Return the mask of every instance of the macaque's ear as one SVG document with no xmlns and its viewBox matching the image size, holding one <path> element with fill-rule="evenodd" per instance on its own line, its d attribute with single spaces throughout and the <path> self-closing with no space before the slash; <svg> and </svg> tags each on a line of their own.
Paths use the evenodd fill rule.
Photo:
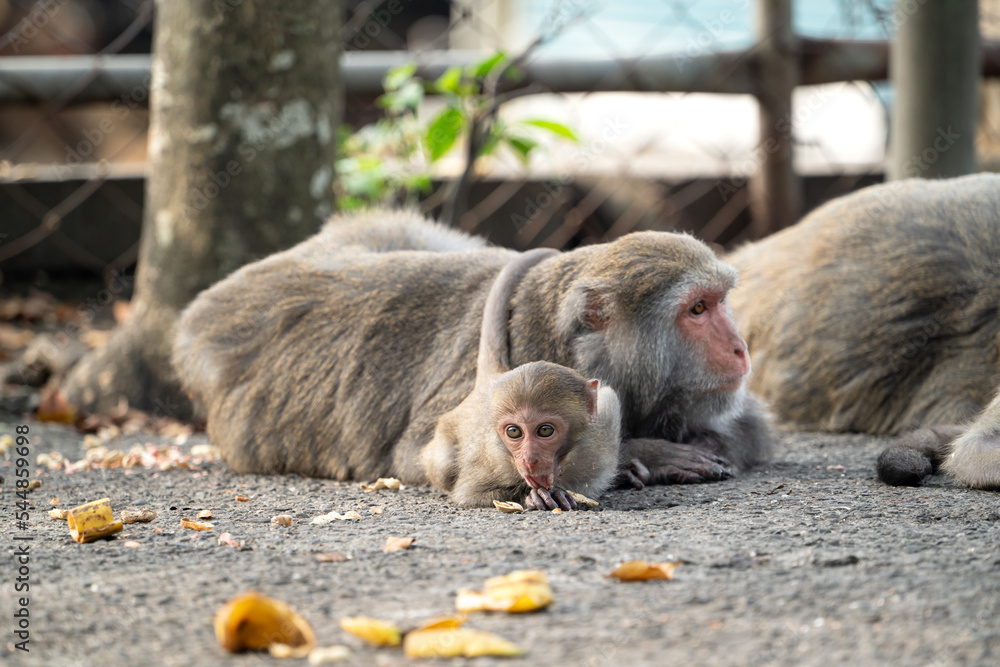
<svg viewBox="0 0 1000 667">
<path fill-rule="evenodd" d="M 592 379 L 587 382 L 587 387 L 585 391 L 586 401 L 586 408 L 589 419 L 591 423 L 596 423 L 598 419 L 598 401 L 599 379 Z"/>
<path fill-rule="evenodd" d="M 572 286 L 560 309 L 559 319 L 560 329 L 564 335 L 572 335 L 581 324 L 587 329 L 594 332 L 601 332 L 608 326 L 613 308 L 613 293 L 611 287 L 603 283 L 581 281 Z"/>
</svg>

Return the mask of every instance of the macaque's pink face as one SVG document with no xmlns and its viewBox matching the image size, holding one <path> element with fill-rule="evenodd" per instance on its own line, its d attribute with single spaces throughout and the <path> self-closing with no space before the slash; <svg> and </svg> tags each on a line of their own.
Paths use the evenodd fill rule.
<svg viewBox="0 0 1000 667">
<path fill-rule="evenodd" d="M 676 318 L 676 324 L 681 335 L 698 351 L 703 355 L 706 370 L 714 384 L 714 390 L 720 392 L 733 392 L 740 388 L 744 378 L 750 371 L 750 361 L 746 343 L 737 331 L 734 320 L 725 297 L 726 292 L 701 289 L 695 289 L 685 300 Z"/>
<path fill-rule="evenodd" d="M 561 471 L 558 461 L 561 451 L 568 442 L 569 426 L 565 419 L 558 415 L 526 410 L 501 417 L 497 426 L 500 438 L 513 456 L 518 472 L 532 488 L 551 490 Z"/>
</svg>

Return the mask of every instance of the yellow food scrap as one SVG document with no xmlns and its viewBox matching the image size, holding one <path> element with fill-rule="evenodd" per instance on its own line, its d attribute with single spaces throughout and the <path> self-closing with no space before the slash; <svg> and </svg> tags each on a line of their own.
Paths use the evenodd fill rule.
<svg viewBox="0 0 1000 667">
<path fill-rule="evenodd" d="M 210 530 L 214 528 L 213 524 L 195 521 L 187 518 L 182 518 L 180 521 L 182 527 L 198 531 Z"/>
<path fill-rule="evenodd" d="M 395 491 L 400 489 L 400 480 L 395 478 L 378 478 L 374 484 L 366 484 L 362 483 L 360 486 L 361 490 L 368 492 L 372 492 L 384 489 L 393 490 Z"/>
<path fill-rule="evenodd" d="M 671 580 L 675 569 L 680 565 L 682 561 L 660 562 L 650 562 L 639 560 L 624 563 L 607 576 L 616 578 L 622 581 L 642 581 L 654 579 L 662 579 Z"/>
<path fill-rule="evenodd" d="M 536 611 L 546 607 L 554 600 L 553 595 L 545 573 L 540 570 L 519 570 L 504 576 L 487 579 L 485 583 L 485 590 L 481 592 L 460 588 L 456 600 L 456 606 L 459 612 L 486 611 L 502 611 L 512 613 L 520 613 Z"/>
<path fill-rule="evenodd" d="M 341 514 L 335 511 L 331 511 L 330 513 L 313 518 L 310 523 L 314 525 L 325 525 L 330 523 L 335 520 L 343 521 L 346 520 L 361 520 L 362 516 L 354 510 L 349 510 L 347 513 Z"/>
<path fill-rule="evenodd" d="M 468 617 L 462 613 L 456 615 L 444 616 L 435 618 L 428 621 L 416 630 L 451 629 L 461 627 L 467 621 Z"/>
<path fill-rule="evenodd" d="M 145 509 L 140 510 L 123 510 L 120 514 L 120 519 L 124 524 L 145 523 L 153 521 L 158 516 L 156 511 Z"/>
<path fill-rule="evenodd" d="M 109 498 L 104 498 L 70 509 L 66 520 L 72 539 L 79 543 L 85 543 L 108 537 L 122 531 L 123 524 L 114 520 Z"/>
<path fill-rule="evenodd" d="M 67 520 L 70 514 L 70 510 L 58 508 L 50 509 L 48 513 L 52 518 L 59 520 Z"/>
<path fill-rule="evenodd" d="M 340 627 L 347 632 L 356 636 L 367 642 L 377 646 L 398 646 L 401 642 L 401 632 L 395 624 L 368 617 L 345 617 L 340 620 Z"/>
<path fill-rule="evenodd" d="M 577 503 L 579 509 L 593 509 L 599 506 L 599 502 L 582 494 L 577 493 L 570 491 L 566 491 Z"/>
<path fill-rule="evenodd" d="M 215 635 L 223 648 L 234 653 L 249 650 L 255 651 L 269 649 L 278 653 L 279 657 L 292 657 L 301 658 L 307 656 L 315 645 L 315 637 L 312 629 L 306 620 L 285 603 L 256 592 L 251 592 L 232 599 L 217 611 L 214 620 Z"/>
<path fill-rule="evenodd" d="M 288 527 L 293 525 L 293 517 L 289 515 L 277 515 L 272 517 L 270 521 L 271 525 L 279 525 L 283 526 Z"/>
<path fill-rule="evenodd" d="M 520 514 L 526 512 L 521 504 L 512 501 L 506 502 L 494 500 L 493 502 L 495 507 L 502 513 L 515 513 Z"/>
<path fill-rule="evenodd" d="M 519 657 L 525 654 L 522 648 L 506 639 L 492 633 L 462 628 L 442 629 L 419 630 L 408 633 L 405 638 L 404 651 L 407 656 L 413 658 L 470 657 L 484 656 Z"/>
</svg>

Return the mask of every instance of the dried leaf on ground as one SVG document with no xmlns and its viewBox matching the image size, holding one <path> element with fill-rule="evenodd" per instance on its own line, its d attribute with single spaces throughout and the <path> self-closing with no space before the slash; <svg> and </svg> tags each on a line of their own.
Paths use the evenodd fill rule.
<svg viewBox="0 0 1000 667">
<path fill-rule="evenodd" d="M 213 514 L 212 510 L 206 510 L 202 510 L 198 512 L 197 517 L 199 519 L 213 519 Z"/>
<path fill-rule="evenodd" d="M 203 531 L 210 530 L 214 528 L 213 524 L 195 521 L 187 518 L 181 518 L 180 522 L 182 527 L 198 531 Z"/>
<path fill-rule="evenodd" d="M 294 521 L 292 516 L 288 515 L 277 515 L 272 517 L 270 521 L 271 525 L 279 525 L 287 527 L 292 526 Z"/>
<path fill-rule="evenodd" d="M 682 561 L 660 562 L 650 562 L 639 560 L 625 562 L 607 576 L 616 578 L 622 581 L 643 581 L 657 579 L 671 580 L 675 569 L 680 565 Z"/>
<path fill-rule="evenodd" d="M 250 500 L 250 498 L 245 496 L 240 495 L 236 495 L 234 500 L 241 502 L 246 502 Z"/>
<path fill-rule="evenodd" d="M 37 479 L 32 479 L 24 489 L 28 492 L 32 492 L 40 488 L 41 488 L 42 484 L 41 480 Z"/>
<path fill-rule="evenodd" d="M 361 490 L 368 492 L 372 492 L 384 489 L 393 490 L 400 490 L 400 480 L 393 478 L 378 478 L 375 483 L 371 484 L 362 483 L 360 486 Z"/>
<path fill-rule="evenodd" d="M 68 509 L 55 508 L 48 511 L 49 517 L 59 520 L 67 520 L 70 513 Z"/>
<path fill-rule="evenodd" d="M 313 556 L 319 562 L 344 562 L 351 559 L 351 557 L 341 553 L 335 552 L 327 552 L 323 553 L 318 553 Z"/>
<path fill-rule="evenodd" d="M 415 537 L 396 537 L 390 536 L 387 540 L 387 542 L 383 550 L 384 553 L 389 553 L 402 550 L 408 550 L 415 540 Z"/>
<path fill-rule="evenodd" d="M 315 645 L 315 637 L 312 628 L 305 619 L 284 602 L 255 592 L 251 592 L 232 599 L 217 611 L 214 620 L 215 634 L 222 647 L 231 652 L 272 649 L 283 657 L 306 657 Z"/>
<path fill-rule="evenodd" d="M 524 650 L 516 644 L 498 635 L 481 631 L 463 628 L 454 629 L 437 629 L 413 631 L 407 634 L 404 644 L 404 652 L 409 658 L 475 657 L 482 656 L 519 657 L 525 654 Z"/>
<path fill-rule="evenodd" d="M 524 506 L 514 501 L 506 502 L 494 500 L 493 502 L 495 507 L 502 513 L 514 513 L 521 514 L 525 512 Z"/>
<path fill-rule="evenodd" d="M 157 515 L 156 511 L 145 509 L 141 509 L 139 510 L 123 510 L 120 514 L 120 520 L 125 524 L 144 523 L 148 523 L 156 519 Z"/>
<path fill-rule="evenodd" d="M 366 617 L 346 617 L 339 620 L 340 627 L 347 632 L 367 642 L 377 646 L 398 646 L 401 642 L 401 634 L 399 628 L 395 624 L 377 619 Z"/>
<path fill-rule="evenodd" d="M 357 512 L 353 510 L 349 510 L 348 512 L 341 514 L 335 511 L 314 518 L 310 523 L 314 525 L 325 525 L 330 523 L 335 520 L 343 521 L 346 520 L 361 520 L 362 516 Z"/>
<path fill-rule="evenodd" d="M 82 544 L 109 537 L 123 531 L 123 524 L 114 520 L 109 497 L 83 504 L 70 510 L 66 520 L 72 539 L 77 542 Z"/>
<path fill-rule="evenodd" d="M 485 583 L 485 590 L 481 592 L 468 589 L 459 589 L 456 600 L 456 606 L 459 612 L 486 611 L 502 611 L 512 613 L 530 612 L 540 610 L 548 606 L 554 598 L 545 573 L 540 570 L 519 570 L 504 576 L 487 579 Z"/>
</svg>

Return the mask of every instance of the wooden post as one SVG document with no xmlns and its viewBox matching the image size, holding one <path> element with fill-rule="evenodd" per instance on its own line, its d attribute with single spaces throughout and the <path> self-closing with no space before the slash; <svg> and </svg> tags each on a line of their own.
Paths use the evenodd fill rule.
<svg viewBox="0 0 1000 667">
<path fill-rule="evenodd" d="M 891 51 L 890 74 L 895 93 L 895 104 L 893 109 L 887 177 L 893 180 L 911 177 L 940 178 L 971 173 L 977 169 L 975 142 L 977 114 L 977 89 L 981 67 L 977 0 L 898 0 L 894 17 L 899 26 Z"/>
<path fill-rule="evenodd" d="M 801 212 L 802 200 L 801 184 L 793 170 L 792 94 L 800 78 L 797 40 L 792 20 L 792 0 L 758 0 L 756 21 L 758 42 L 756 49 L 759 77 L 758 93 L 760 138 L 758 147 L 759 169 L 750 179 L 751 237 L 759 238 L 796 222 Z"/>
</svg>

